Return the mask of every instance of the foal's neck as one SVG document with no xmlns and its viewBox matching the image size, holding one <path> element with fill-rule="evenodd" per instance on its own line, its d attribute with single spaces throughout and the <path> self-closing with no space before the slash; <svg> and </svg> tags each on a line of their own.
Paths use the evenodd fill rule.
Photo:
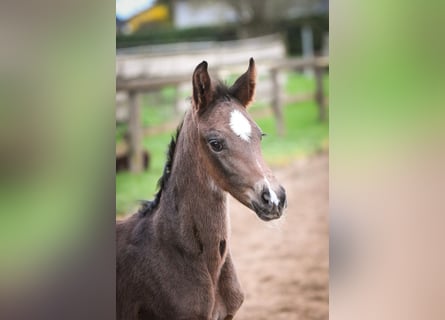
<svg viewBox="0 0 445 320">
<path fill-rule="evenodd" d="M 178 138 L 169 182 L 167 184 L 167 192 L 161 201 L 169 203 L 169 211 L 174 212 L 174 216 L 169 219 L 176 219 L 176 224 L 180 228 L 176 231 L 185 233 L 191 231 L 198 232 L 201 241 L 210 244 L 218 242 L 228 237 L 228 221 L 226 205 L 226 193 L 216 185 L 208 174 L 203 163 L 202 159 L 200 159 L 198 130 L 194 120 L 192 110 L 186 114 L 182 128 Z"/>
</svg>

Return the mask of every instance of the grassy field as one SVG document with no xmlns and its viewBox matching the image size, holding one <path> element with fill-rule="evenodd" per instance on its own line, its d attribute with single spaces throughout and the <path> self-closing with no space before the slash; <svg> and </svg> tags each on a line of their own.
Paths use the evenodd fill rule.
<svg viewBox="0 0 445 320">
<path fill-rule="evenodd" d="M 306 156 L 328 147 L 328 122 L 322 123 L 318 120 L 318 108 L 314 101 L 286 105 L 284 109 L 284 114 L 286 126 L 286 134 L 283 138 L 276 135 L 275 120 L 268 111 L 268 107 L 263 105 L 253 105 L 250 110 L 256 122 L 267 135 L 263 140 L 262 144 L 263 154 L 267 162 L 272 166 L 276 167 L 283 166 L 300 157 Z M 121 172 L 116 175 L 116 209 L 118 214 L 127 213 L 137 207 L 137 200 L 151 199 L 156 190 L 156 183 L 162 173 L 168 144 L 174 131 L 166 133 L 159 133 L 144 137 L 143 143 L 145 148 L 150 151 L 151 156 L 150 169 L 140 174 L 134 174 L 127 172 Z M 144 97 L 143 126 L 155 126 L 170 120 L 173 116 L 172 104 L 164 106 L 172 97 L 171 89 L 165 89 L 155 101 L 149 97 Z M 314 92 L 314 81 L 297 75 L 291 74 L 288 78 L 286 89 L 288 93 Z M 116 129 L 116 141 L 121 140 L 125 127 L 121 126 Z M 328 91 L 328 80 L 326 77 L 325 82 L 326 91 Z M 149 107 L 155 103 L 160 107 Z"/>
</svg>

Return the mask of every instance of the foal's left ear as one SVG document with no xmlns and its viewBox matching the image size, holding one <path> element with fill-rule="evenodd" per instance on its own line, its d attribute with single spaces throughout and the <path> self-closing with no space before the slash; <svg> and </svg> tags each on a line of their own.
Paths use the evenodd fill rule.
<svg viewBox="0 0 445 320">
<path fill-rule="evenodd" d="M 208 65 L 206 61 L 202 61 L 196 68 L 193 74 L 193 105 L 197 112 L 203 112 L 208 105 L 209 105 L 213 98 L 213 93 L 211 84 L 211 80 L 207 69 Z"/>
<path fill-rule="evenodd" d="M 246 107 L 251 103 L 254 97 L 255 92 L 256 80 L 256 69 L 254 59 L 250 58 L 248 70 L 236 80 L 232 87 L 229 89 L 232 96 L 236 98 Z"/>
</svg>

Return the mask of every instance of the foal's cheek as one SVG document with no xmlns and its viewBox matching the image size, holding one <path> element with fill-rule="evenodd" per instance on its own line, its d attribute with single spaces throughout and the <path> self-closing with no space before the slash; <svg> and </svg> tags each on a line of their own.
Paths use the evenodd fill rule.
<svg viewBox="0 0 445 320">
<path fill-rule="evenodd" d="M 215 159 L 215 167 L 217 168 L 218 172 L 225 181 L 225 182 L 229 182 L 230 179 L 233 175 L 233 167 L 231 162 L 227 155 L 221 155 Z"/>
<path fill-rule="evenodd" d="M 227 186 L 227 181 L 229 176 L 230 176 L 226 162 L 227 162 L 223 153 L 216 153 L 209 150 L 209 151 L 206 155 L 207 160 L 208 164 L 206 169 L 208 174 L 215 180 L 219 181 L 220 186 Z M 226 189 L 226 187 L 223 188 Z"/>
</svg>

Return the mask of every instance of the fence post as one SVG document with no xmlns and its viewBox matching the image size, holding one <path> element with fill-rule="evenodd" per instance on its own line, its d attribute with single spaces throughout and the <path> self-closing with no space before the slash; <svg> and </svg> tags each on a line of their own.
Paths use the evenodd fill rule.
<svg viewBox="0 0 445 320">
<path fill-rule="evenodd" d="M 315 62 L 314 66 L 316 85 L 315 99 L 318 105 L 319 111 L 319 117 L 320 121 L 325 121 L 326 119 L 326 108 L 324 95 L 323 84 L 323 66 L 318 66 Z"/>
<path fill-rule="evenodd" d="M 314 53 L 313 34 L 312 27 L 308 24 L 304 24 L 301 30 L 302 49 L 303 53 L 303 57 L 307 59 L 313 59 L 314 57 Z M 308 66 L 304 68 L 304 74 L 308 77 L 313 77 L 314 75 L 313 69 L 309 66 Z"/>
<path fill-rule="evenodd" d="M 139 94 L 135 91 L 128 91 L 129 101 L 129 141 L 130 171 L 136 173 L 143 171 L 143 159 L 142 138 L 141 115 L 141 111 L 140 98 Z"/>
<path fill-rule="evenodd" d="M 270 69 L 270 75 L 272 82 L 272 108 L 275 116 L 277 127 L 277 132 L 279 136 L 284 136 L 285 132 L 282 109 L 282 99 L 280 82 L 279 75 L 279 69 L 272 68 L 274 69 Z"/>
</svg>

